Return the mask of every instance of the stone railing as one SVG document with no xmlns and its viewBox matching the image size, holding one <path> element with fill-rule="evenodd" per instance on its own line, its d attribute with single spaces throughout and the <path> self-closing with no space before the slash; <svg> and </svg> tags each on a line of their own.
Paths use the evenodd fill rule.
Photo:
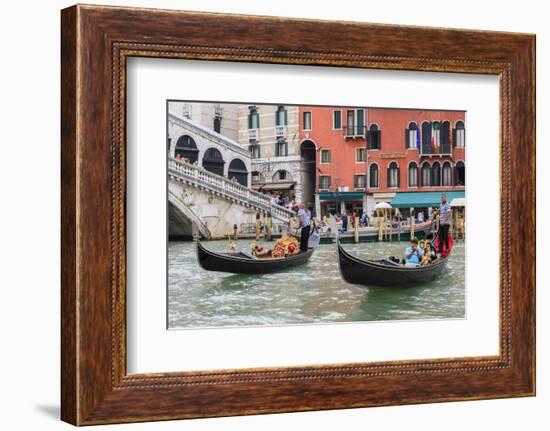
<svg viewBox="0 0 550 431">
<path fill-rule="evenodd" d="M 280 126 L 275 126 L 275 132 L 276 138 L 286 138 L 287 133 L 287 129 L 286 126 L 282 125 L 278 125 Z"/>
<path fill-rule="evenodd" d="M 225 198 L 239 202 L 254 209 L 266 212 L 271 212 L 273 218 L 287 223 L 294 214 L 291 210 L 271 202 L 270 197 L 261 193 L 250 189 L 236 182 L 208 171 L 197 165 L 191 164 L 180 160 L 170 159 L 168 169 L 169 175 L 187 182 L 197 187 L 202 188 L 217 193 Z"/>
<path fill-rule="evenodd" d="M 251 142 L 255 142 L 259 140 L 259 129 L 255 128 L 251 128 L 253 129 L 248 129 L 248 134 L 250 143 Z"/>
<path fill-rule="evenodd" d="M 232 151 L 233 152 L 239 154 L 243 157 L 250 157 L 250 152 L 237 142 L 231 139 L 186 118 L 184 118 L 172 112 L 168 112 L 168 120 L 182 128 L 190 131 L 206 139 Z"/>
</svg>

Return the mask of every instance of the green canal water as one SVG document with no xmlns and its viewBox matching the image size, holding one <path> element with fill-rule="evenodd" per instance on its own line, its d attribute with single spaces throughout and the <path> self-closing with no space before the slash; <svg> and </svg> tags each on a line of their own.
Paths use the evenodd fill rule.
<svg viewBox="0 0 550 431">
<path fill-rule="evenodd" d="M 261 275 L 240 275 L 205 271 L 197 264 L 194 244 L 190 242 L 170 242 L 168 257 L 168 320 L 170 329 L 209 327 L 305 324 L 342 322 L 464 318 L 465 314 L 465 242 L 457 241 L 447 266 L 440 278 L 422 286 L 407 288 L 364 287 L 349 284 L 341 278 L 338 266 L 336 245 L 320 245 L 308 263 L 300 267 L 277 273 Z M 408 243 L 401 242 L 346 244 L 345 248 L 359 257 L 371 259 L 392 255 L 401 256 Z M 204 244 L 211 250 L 227 251 L 228 241 L 211 241 Z M 238 248 L 248 251 L 253 240 L 238 240 Z"/>
</svg>

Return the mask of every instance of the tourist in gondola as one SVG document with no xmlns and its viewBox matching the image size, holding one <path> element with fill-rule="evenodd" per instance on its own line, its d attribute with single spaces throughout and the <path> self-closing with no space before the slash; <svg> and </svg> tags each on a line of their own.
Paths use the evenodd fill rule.
<svg viewBox="0 0 550 431">
<path fill-rule="evenodd" d="M 442 193 L 441 198 L 441 203 L 438 210 L 439 216 L 439 227 L 438 234 L 440 238 L 439 245 L 439 252 L 449 249 L 449 231 L 451 223 L 451 208 L 446 199 L 446 195 Z"/>
<path fill-rule="evenodd" d="M 411 240 L 411 244 L 405 251 L 405 265 L 414 267 L 419 266 L 422 260 L 423 251 L 418 245 L 418 241 L 415 237 Z"/>
<path fill-rule="evenodd" d="M 308 250 L 308 244 L 311 226 L 311 212 L 305 208 L 305 204 L 301 203 L 297 215 L 299 223 L 299 227 L 301 228 L 300 249 L 303 253 Z"/>
</svg>

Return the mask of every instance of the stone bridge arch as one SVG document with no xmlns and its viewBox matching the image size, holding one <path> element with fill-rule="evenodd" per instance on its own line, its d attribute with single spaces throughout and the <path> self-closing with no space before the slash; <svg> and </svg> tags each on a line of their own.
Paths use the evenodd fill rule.
<svg viewBox="0 0 550 431">
<path fill-rule="evenodd" d="M 183 202 L 171 189 L 168 194 L 168 210 L 169 232 L 169 236 L 174 237 L 190 237 L 194 235 L 193 225 L 195 226 L 201 236 L 205 238 L 210 238 L 211 234 L 207 225 L 203 222 L 199 216 L 194 213 L 192 209 Z"/>
</svg>

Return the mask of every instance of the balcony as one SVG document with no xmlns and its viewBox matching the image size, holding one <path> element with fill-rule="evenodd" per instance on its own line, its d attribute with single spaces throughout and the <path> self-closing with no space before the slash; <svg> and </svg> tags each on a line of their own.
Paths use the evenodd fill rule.
<svg viewBox="0 0 550 431">
<path fill-rule="evenodd" d="M 420 156 L 435 157 L 452 156 L 452 148 L 450 144 L 443 144 L 439 147 L 433 148 L 431 144 L 421 145 L 420 152 Z"/>
<path fill-rule="evenodd" d="M 364 138 L 365 136 L 366 130 L 366 126 L 345 126 L 343 129 L 345 138 L 353 138 L 351 139 Z"/>
<path fill-rule="evenodd" d="M 285 125 L 281 125 L 279 126 L 275 126 L 275 135 L 277 139 L 282 139 L 286 138 L 287 134 L 287 128 Z"/>
<path fill-rule="evenodd" d="M 248 129 L 249 142 L 258 142 L 259 138 L 259 129 L 255 128 L 253 129 Z"/>
</svg>

